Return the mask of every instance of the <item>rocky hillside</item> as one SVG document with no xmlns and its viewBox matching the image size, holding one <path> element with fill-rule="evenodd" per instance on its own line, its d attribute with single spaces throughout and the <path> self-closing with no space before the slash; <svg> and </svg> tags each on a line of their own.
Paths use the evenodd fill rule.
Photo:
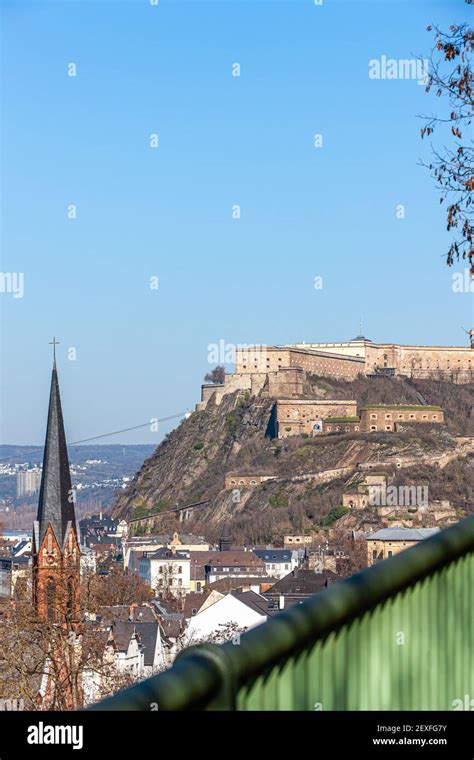
<svg viewBox="0 0 474 760">
<path fill-rule="evenodd" d="M 194 413 L 166 438 L 139 471 L 128 489 L 120 494 L 113 507 L 113 515 L 130 519 L 205 500 L 207 504 L 195 509 L 186 525 L 186 530 L 198 532 L 211 539 L 217 538 L 225 521 L 230 521 L 233 539 L 239 542 L 276 541 L 286 533 L 310 531 L 335 523 L 342 500 L 342 493 L 353 474 L 371 465 L 408 484 L 414 477 L 418 486 L 429 481 L 431 499 L 450 499 L 460 507 L 473 501 L 473 459 L 468 454 L 469 444 L 459 442 L 459 437 L 474 435 L 473 397 L 474 386 L 458 386 L 435 381 L 415 381 L 399 378 L 358 379 L 348 382 L 310 376 L 303 391 L 306 398 L 356 398 L 360 406 L 369 403 L 417 403 L 440 404 L 446 410 L 447 426 L 415 425 L 401 434 L 383 433 L 349 434 L 318 437 L 297 436 L 281 440 L 270 439 L 267 434 L 273 400 L 239 391 L 224 397 L 219 407 L 211 401 L 205 410 Z M 229 472 L 245 475 L 262 474 L 276 476 L 257 487 L 240 489 L 239 496 L 224 488 L 224 475 Z M 168 530 L 180 525 L 176 516 L 164 514 L 155 519 L 155 529 Z M 341 470 L 331 474 L 326 470 Z"/>
</svg>

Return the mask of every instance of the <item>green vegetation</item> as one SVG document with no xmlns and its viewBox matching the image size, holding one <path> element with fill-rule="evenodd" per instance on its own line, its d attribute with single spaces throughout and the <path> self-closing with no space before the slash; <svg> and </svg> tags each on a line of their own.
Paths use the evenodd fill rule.
<svg viewBox="0 0 474 760">
<path fill-rule="evenodd" d="M 193 449 L 197 451 L 203 449 L 204 447 L 204 443 L 201 441 L 199 441 L 194 444 Z"/>
<path fill-rule="evenodd" d="M 269 497 L 269 504 L 274 508 L 284 508 L 288 507 L 288 496 L 284 491 L 280 490 L 274 495 Z"/>
<path fill-rule="evenodd" d="M 306 444 L 298 449 L 296 453 L 296 454 L 299 458 L 303 459 L 309 456 L 314 450 L 313 446 L 309 444 Z"/>
<path fill-rule="evenodd" d="M 420 411 L 429 410 L 440 411 L 443 409 L 439 406 L 429 405 L 421 405 L 399 404 L 368 404 L 363 407 L 363 410 L 376 409 L 378 408 L 383 409 L 387 409 L 393 408 L 399 410 L 408 410 Z"/>
<path fill-rule="evenodd" d="M 321 519 L 321 524 L 324 528 L 332 525 L 339 519 L 346 514 L 349 510 L 341 505 L 339 506 L 333 507 L 329 513 Z"/>
<path fill-rule="evenodd" d="M 135 519 L 151 517 L 156 514 L 158 514 L 168 508 L 169 508 L 169 504 L 168 500 L 164 499 L 160 499 L 156 504 L 151 507 L 147 507 L 144 505 L 142 505 L 135 507 L 132 513 L 131 520 Z"/>
<path fill-rule="evenodd" d="M 339 417 L 329 417 L 324 419 L 323 421 L 328 423 L 335 422 L 342 422 L 340 423 L 349 422 L 360 422 L 360 418 L 356 416 L 343 416 Z"/>
</svg>

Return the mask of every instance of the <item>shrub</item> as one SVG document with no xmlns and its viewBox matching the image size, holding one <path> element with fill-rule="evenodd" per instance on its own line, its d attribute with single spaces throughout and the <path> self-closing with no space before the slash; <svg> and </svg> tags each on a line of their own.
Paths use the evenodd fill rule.
<svg viewBox="0 0 474 760">
<path fill-rule="evenodd" d="M 349 510 L 341 505 L 342 506 L 337 506 L 332 508 L 326 516 L 322 518 L 321 523 L 322 527 L 326 527 L 330 526 L 348 512 Z"/>
</svg>

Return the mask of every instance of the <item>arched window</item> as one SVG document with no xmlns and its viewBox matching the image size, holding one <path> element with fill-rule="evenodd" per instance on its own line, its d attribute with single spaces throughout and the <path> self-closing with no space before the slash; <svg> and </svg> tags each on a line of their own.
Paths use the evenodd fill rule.
<svg viewBox="0 0 474 760">
<path fill-rule="evenodd" d="M 66 613 L 66 617 L 69 621 L 73 619 L 74 613 L 74 582 L 73 578 L 69 578 L 67 584 L 67 596 Z"/>
<path fill-rule="evenodd" d="M 49 578 L 46 584 L 46 606 L 47 620 L 50 622 L 54 622 L 55 618 L 55 598 L 56 596 L 55 583 L 53 579 Z"/>
</svg>

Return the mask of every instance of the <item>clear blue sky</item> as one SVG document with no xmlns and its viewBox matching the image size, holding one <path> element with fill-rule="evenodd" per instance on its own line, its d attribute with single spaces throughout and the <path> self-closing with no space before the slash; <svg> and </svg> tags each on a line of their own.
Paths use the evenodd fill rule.
<svg viewBox="0 0 474 760">
<path fill-rule="evenodd" d="M 24 272 L 24 298 L 0 293 L 3 323 L 2 443 L 37 443 L 43 441 L 51 363 L 49 340 L 59 337 L 58 360 L 68 439 L 76 440 L 181 412 L 198 401 L 210 343 L 275 343 L 350 339 L 358 332 L 361 315 L 364 333 L 374 340 L 410 343 L 467 344 L 460 326 L 471 327 L 472 295 L 451 292 L 451 275 L 442 258 L 448 243 L 443 212 L 429 176 L 416 162 L 429 158 L 429 146 L 420 140 L 417 114 L 431 112 L 436 104 L 414 80 L 369 80 L 368 60 L 384 55 L 398 59 L 428 53 L 432 37 L 424 30 L 430 21 L 446 26 L 468 17 L 469 9 L 461 0 L 325 1 L 321 8 L 311 0 L 214 2 L 161 0 L 156 8 L 148 0 L 93 2 L 3 2 L 3 272 Z M 106 443 L 152 443 L 171 427 L 167 425 L 158 434 L 147 431 L 105 439 Z M 323 149 L 313 147 L 313 134 L 323 133 Z M 149 148 L 150 133 L 158 133 L 160 148 Z M 241 220 L 232 219 L 232 204 L 241 204 Z M 77 205 L 77 220 L 67 219 L 68 205 Z M 406 219 L 396 219 L 396 204 L 405 205 Z M 314 290 L 314 276 L 323 276 L 323 290 Z M 68 77 L 68 63 L 76 63 L 77 77 Z M 76 348 L 77 361 L 67 360 L 67 348 Z M 160 278 L 157 292 L 148 286 L 152 276 Z M 233 63 L 241 64 L 241 77 L 232 77 Z"/>
</svg>

